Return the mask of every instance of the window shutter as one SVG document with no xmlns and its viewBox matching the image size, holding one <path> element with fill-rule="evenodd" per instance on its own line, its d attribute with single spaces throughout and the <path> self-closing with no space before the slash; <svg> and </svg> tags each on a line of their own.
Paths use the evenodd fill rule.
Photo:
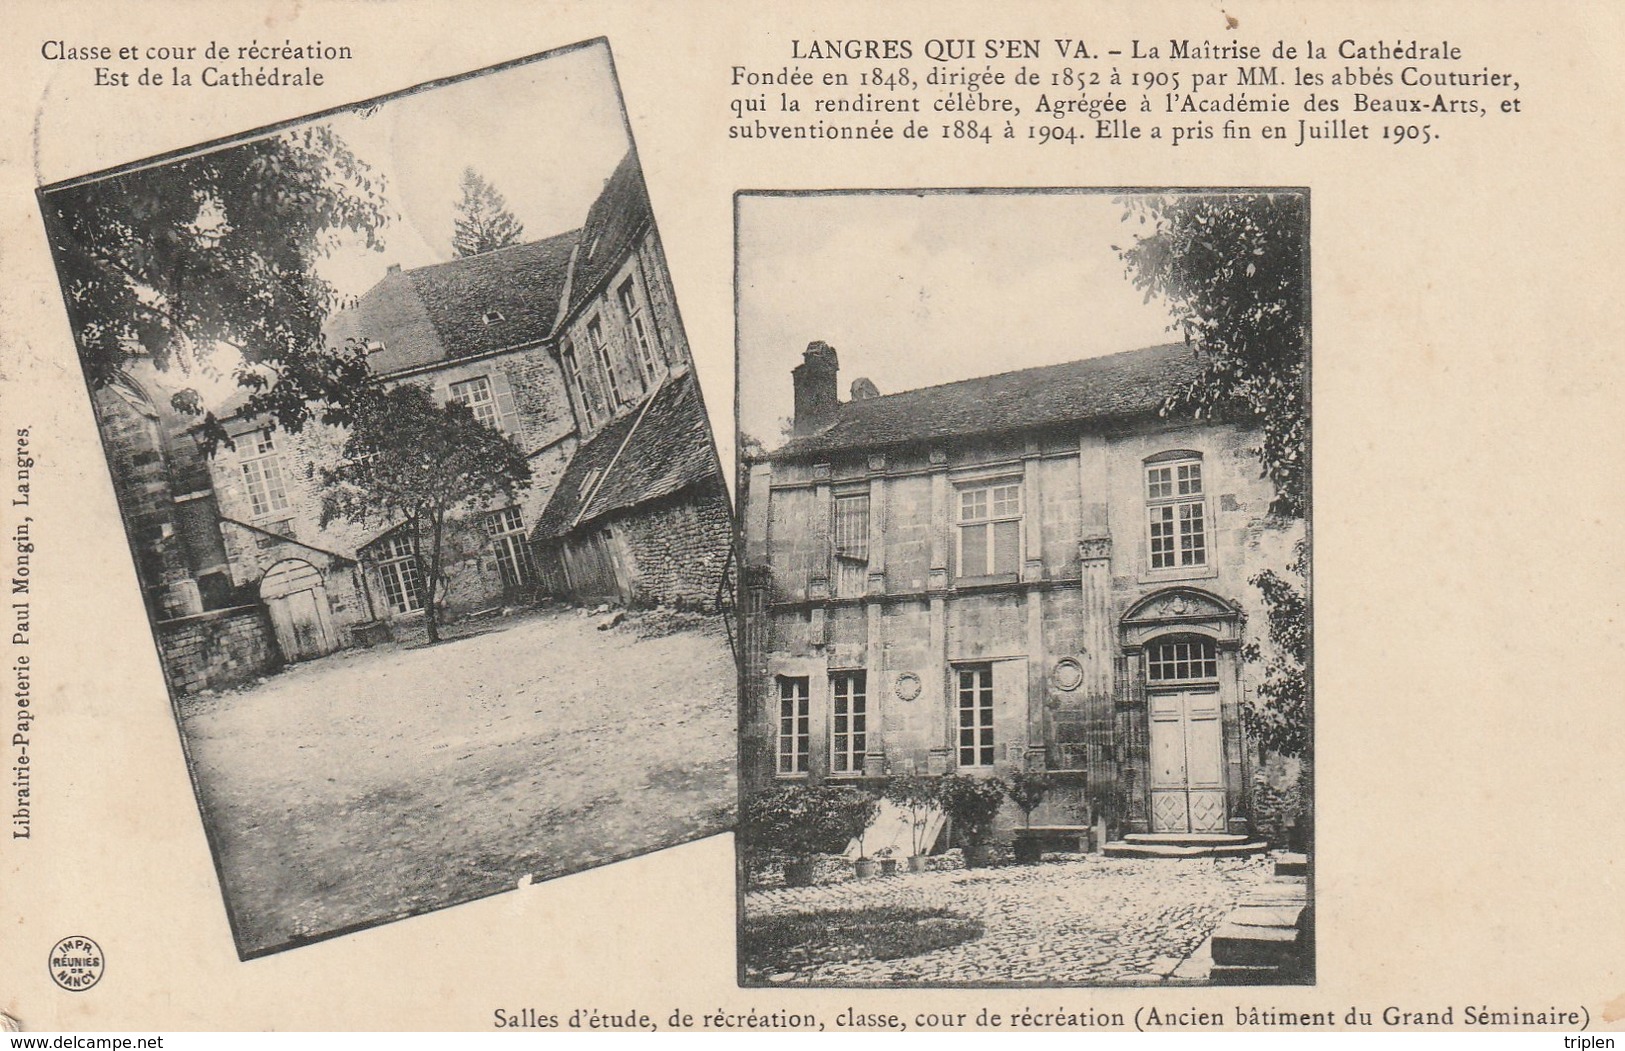
<svg viewBox="0 0 1625 1051">
<path fill-rule="evenodd" d="M 492 374 L 493 392 L 502 430 L 517 441 L 521 434 L 521 423 L 514 394 L 507 375 L 499 371 Z"/>
<path fill-rule="evenodd" d="M 992 666 L 994 694 L 994 733 L 996 752 L 996 765 L 1018 769 L 1024 765 L 1027 740 L 1027 717 L 1029 702 L 1028 661 L 1024 658 L 993 662 Z"/>
</svg>

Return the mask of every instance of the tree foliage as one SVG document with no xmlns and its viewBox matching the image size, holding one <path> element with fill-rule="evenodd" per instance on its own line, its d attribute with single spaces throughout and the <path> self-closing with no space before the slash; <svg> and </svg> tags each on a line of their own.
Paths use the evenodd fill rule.
<svg viewBox="0 0 1625 1051">
<path fill-rule="evenodd" d="M 45 195 L 46 223 L 84 373 L 96 389 L 108 384 L 134 355 L 148 358 L 157 368 L 231 374 L 248 393 L 247 415 L 269 414 L 287 431 L 297 431 L 313 415 L 338 424 L 350 420 L 349 399 L 366 373 L 364 355 L 325 351 L 320 331 L 327 316 L 342 305 L 339 291 L 317 271 L 318 262 L 346 239 L 381 251 L 380 231 L 387 223 L 383 178 L 353 154 L 327 125 L 314 125 L 108 177 L 64 186 Z M 202 412 L 202 402 L 193 389 L 175 395 L 181 411 Z M 221 370 L 215 355 L 222 347 L 236 349 L 229 369 Z M 212 440 L 224 436 L 211 416 L 204 429 Z"/>
<path fill-rule="evenodd" d="M 1307 546 L 1300 540 L 1288 572 L 1299 579 L 1297 583 L 1269 569 L 1254 575 L 1250 582 L 1261 590 L 1268 614 L 1269 653 L 1254 640 L 1243 647 L 1243 659 L 1264 665 L 1264 678 L 1256 688 L 1261 703 L 1245 706 L 1243 713 L 1253 737 L 1270 750 L 1287 757 L 1313 758 L 1312 703 L 1307 672 L 1310 640 L 1308 608 L 1304 582 L 1307 576 Z"/>
<path fill-rule="evenodd" d="M 464 168 L 460 185 L 462 196 L 458 204 L 454 221 L 453 249 L 459 257 L 467 257 L 519 244 L 524 228 L 508 208 L 504 197 L 482 176 L 473 167 Z"/>
<path fill-rule="evenodd" d="M 1270 512 L 1289 518 L 1306 518 L 1309 502 L 1308 454 L 1309 424 L 1306 387 L 1308 218 L 1306 197 L 1296 192 L 1135 197 L 1126 199 L 1125 216 L 1151 228 L 1120 252 L 1132 281 L 1149 298 L 1163 296 L 1174 310 L 1175 323 L 1203 356 L 1201 373 L 1163 407 L 1165 415 L 1242 420 L 1259 427 L 1263 436 L 1257 454 L 1274 491 Z M 1262 594 L 1268 618 L 1269 652 L 1254 641 L 1245 648 L 1245 659 L 1265 665 L 1257 702 L 1247 707 L 1246 718 L 1256 740 L 1279 754 L 1309 758 L 1312 748 L 1312 702 L 1308 679 L 1307 548 L 1300 542 L 1290 572 L 1297 582 L 1267 569 L 1250 579 Z"/>
<path fill-rule="evenodd" d="M 1288 517 L 1305 517 L 1308 501 L 1306 462 L 1309 433 L 1306 396 L 1308 214 L 1306 197 L 1295 193 L 1126 197 L 1125 221 L 1135 218 L 1152 229 L 1120 252 L 1132 281 L 1149 298 L 1163 296 L 1174 310 L 1175 324 L 1202 354 L 1202 372 L 1164 407 L 1166 413 L 1218 419 L 1244 419 L 1260 425 L 1263 438 L 1257 454 L 1276 492 L 1271 511 Z"/>
<path fill-rule="evenodd" d="M 439 641 L 436 607 L 443 589 L 442 566 L 452 516 L 497 504 L 508 505 L 531 483 L 530 465 L 519 447 L 502 433 L 476 420 L 471 410 L 458 401 L 439 406 L 425 389 L 409 383 L 385 390 L 372 389 L 358 404 L 356 419 L 337 466 L 320 470 L 323 487 L 322 526 L 340 518 L 363 524 L 402 524 L 410 536 L 425 591 L 425 617 L 430 641 Z"/>
</svg>

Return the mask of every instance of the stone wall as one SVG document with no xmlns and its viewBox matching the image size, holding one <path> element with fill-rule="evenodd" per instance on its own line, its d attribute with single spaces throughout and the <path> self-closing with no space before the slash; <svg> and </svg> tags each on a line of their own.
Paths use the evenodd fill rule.
<svg viewBox="0 0 1625 1051">
<path fill-rule="evenodd" d="M 268 617 L 262 606 L 250 606 L 209 612 L 156 623 L 156 633 L 162 660 L 173 689 L 182 695 L 236 685 L 276 669 L 282 662 Z"/>
<path fill-rule="evenodd" d="M 732 539 L 731 512 L 720 482 L 683 491 L 671 498 L 640 507 L 630 515 L 616 518 L 610 525 L 617 535 L 619 549 L 629 556 L 628 576 L 633 592 L 629 600 L 640 605 L 663 605 L 714 612 L 717 607 L 717 591 L 730 555 Z"/>
<path fill-rule="evenodd" d="M 754 602 L 748 631 L 764 653 L 748 682 L 745 744 L 744 769 L 772 776 L 779 676 L 808 677 L 812 740 L 809 761 L 814 779 L 827 775 L 830 671 L 859 669 L 867 674 L 871 774 L 939 771 L 955 767 L 955 668 L 986 665 L 994 685 L 995 773 L 1006 775 L 1037 764 L 1068 771 L 1069 786 L 1046 811 L 1054 819 L 1087 812 L 1091 796 L 1110 792 L 1120 772 L 1123 729 L 1114 725 L 1118 688 L 1132 688 L 1119 628 L 1127 611 L 1149 596 L 1180 586 L 1215 595 L 1242 610 L 1241 642 L 1261 638 L 1268 622 L 1251 577 L 1262 569 L 1283 570 L 1304 527 L 1268 517 L 1271 489 L 1250 449 L 1257 434 L 1237 427 L 1148 421 L 1094 433 L 1042 434 L 837 457 L 827 464 L 783 462 L 753 467 L 744 516 Z M 1199 567 L 1165 571 L 1149 566 L 1145 480 L 1147 458 L 1185 450 L 1202 461 L 1209 559 Z M 961 579 L 956 562 L 955 490 L 997 481 L 1022 485 L 1022 559 L 1018 575 Z M 868 492 L 872 525 L 866 596 L 848 596 L 835 587 L 830 524 L 837 495 Z M 1231 652 L 1222 655 L 1229 791 L 1237 795 L 1245 787 L 1236 707 L 1256 686 L 1258 671 Z M 918 679 L 917 700 L 900 701 L 897 686 L 903 677 Z M 1057 672 L 1063 661 L 1077 678 L 1062 688 Z M 1143 754 L 1128 760 L 1144 785 Z"/>
<path fill-rule="evenodd" d="M 689 349 L 678 318 L 663 252 L 651 228 L 590 301 L 582 305 L 563 327 L 561 346 L 566 341 L 573 349 L 580 368 L 583 393 L 590 404 L 577 407 L 577 417 L 584 439 L 639 403 L 647 392 L 656 388 L 670 375 L 690 367 Z M 617 290 L 630 278 L 635 300 L 644 308 L 646 331 L 654 343 L 655 375 L 646 375 L 635 345 L 628 318 L 617 297 Z M 598 321 L 620 399 L 619 407 L 610 407 L 611 393 L 603 368 L 593 349 L 588 329 L 594 318 Z"/>
<path fill-rule="evenodd" d="M 93 400 L 117 500 L 128 533 L 143 592 L 154 615 L 161 615 L 173 605 L 167 588 L 191 577 L 175 526 L 173 496 L 163 449 L 163 435 L 157 413 L 133 386 L 122 388 L 107 387 L 95 392 Z"/>
</svg>

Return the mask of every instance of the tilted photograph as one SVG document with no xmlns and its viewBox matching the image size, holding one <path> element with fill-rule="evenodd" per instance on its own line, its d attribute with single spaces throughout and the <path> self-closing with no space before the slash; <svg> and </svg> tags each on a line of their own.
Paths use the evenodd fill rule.
<svg viewBox="0 0 1625 1051">
<path fill-rule="evenodd" d="M 1314 983 L 1313 762 L 1309 412 L 1309 194 L 1302 189 L 743 191 L 735 196 L 741 640 L 738 978 L 744 986 L 1084 986 Z"/>
<path fill-rule="evenodd" d="M 727 831 L 737 806 L 731 505 L 607 42 L 599 39 L 41 189 L 40 202 L 110 479 L 148 617 L 238 954 L 244 960 Z"/>
</svg>

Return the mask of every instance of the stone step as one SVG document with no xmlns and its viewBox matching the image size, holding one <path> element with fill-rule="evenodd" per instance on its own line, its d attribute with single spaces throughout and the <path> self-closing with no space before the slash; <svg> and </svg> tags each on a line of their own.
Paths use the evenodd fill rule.
<svg viewBox="0 0 1625 1051">
<path fill-rule="evenodd" d="M 1227 919 L 1214 932 L 1212 940 L 1212 953 L 1215 965 L 1233 965 L 1279 967 L 1295 964 L 1300 954 L 1301 934 L 1296 928 L 1243 926 Z"/>
<path fill-rule="evenodd" d="M 1232 910 L 1226 918 L 1227 922 L 1243 927 L 1298 929 L 1305 905 L 1294 903 L 1265 905 L 1251 904 L 1242 904 Z"/>
<path fill-rule="evenodd" d="M 1248 842 L 1248 836 L 1241 834 L 1217 833 L 1131 833 L 1123 836 L 1123 841 L 1132 844 L 1148 844 L 1178 846 L 1214 846 L 1233 845 Z"/>
<path fill-rule="evenodd" d="M 1250 986 L 1278 984 L 1281 980 L 1282 968 L 1275 966 L 1215 965 L 1208 971 L 1208 981 L 1215 985 L 1246 985 Z"/>
<path fill-rule="evenodd" d="M 1246 892 L 1239 902 L 1240 906 L 1280 907 L 1307 904 L 1307 884 L 1300 882 L 1282 882 L 1266 883 L 1255 887 Z"/>
<path fill-rule="evenodd" d="M 1124 840 L 1107 843 L 1103 850 L 1104 856 L 1116 858 L 1205 858 L 1246 856 L 1267 851 L 1268 843 L 1261 841 L 1248 841 L 1242 836 L 1242 842 L 1222 845 L 1176 845 L 1152 843 L 1137 843 Z"/>
<path fill-rule="evenodd" d="M 1275 876 L 1308 876 L 1308 859 L 1305 854 L 1297 853 L 1283 853 L 1277 859 L 1275 865 Z"/>
</svg>

